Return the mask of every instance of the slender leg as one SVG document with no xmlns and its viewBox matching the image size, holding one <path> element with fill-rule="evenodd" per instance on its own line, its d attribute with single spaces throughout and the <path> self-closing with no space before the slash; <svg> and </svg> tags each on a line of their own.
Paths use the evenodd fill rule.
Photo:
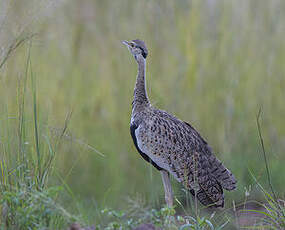
<svg viewBox="0 0 285 230">
<path fill-rule="evenodd" d="M 163 170 L 160 170 L 163 182 L 165 194 L 165 199 L 168 206 L 168 207 L 172 207 L 173 205 L 173 194 L 171 185 L 170 181 L 169 174 L 167 171 Z"/>
</svg>

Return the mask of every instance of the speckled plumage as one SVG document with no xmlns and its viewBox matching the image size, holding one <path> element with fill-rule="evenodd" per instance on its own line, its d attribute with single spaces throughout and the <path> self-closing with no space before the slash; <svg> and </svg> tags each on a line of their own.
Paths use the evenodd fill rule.
<svg viewBox="0 0 285 230">
<path fill-rule="evenodd" d="M 143 110 L 132 117 L 132 123 L 138 127 L 135 132 L 139 149 L 144 153 L 157 165 L 161 168 L 171 173 L 176 180 L 180 182 L 192 192 L 193 196 L 197 191 L 197 196 L 202 204 L 207 205 L 223 206 L 223 189 L 231 190 L 235 188 L 236 181 L 230 171 L 225 168 L 217 158 L 213 155 L 210 147 L 207 143 L 193 127 L 189 124 L 180 120 L 164 111 L 158 110 L 150 105 Z"/>
<path fill-rule="evenodd" d="M 235 189 L 236 181 L 234 177 L 230 171 L 224 167 L 222 163 L 214 156 L 210 147 L 207 143 L 193 127 L 189 124 L 164 111 L 157 109 L 150 104 L 147 96 L 145 84 L 145 59 L 134 51 L 134 55 L 138 65 L 138 74 L 134 94 L 134 99 L 132 108 L 131 125 L 131 133 L 136 147 L 145 160 L 149 161 L 159 170 L 166 170 L 178 181 L 182 183 L 185 187 L 189 189 L 192 194 L 197 196 L 198 200 L 204 205 L 209 206 L 220 207 L 224 207 L 224 200 L 223 189 L 230 190 Z M 132 40 L 136 46 L 144 45 L 144 49 L 147 51 L 145 45 L 137 40 Z"/>
</svg>

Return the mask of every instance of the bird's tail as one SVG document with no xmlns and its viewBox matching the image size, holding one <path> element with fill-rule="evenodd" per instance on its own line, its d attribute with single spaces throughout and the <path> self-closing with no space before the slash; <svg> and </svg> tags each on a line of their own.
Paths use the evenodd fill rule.
<svg viewBox="0 0 285 230">
<path fill-rule="evenodd" d="M 230 190 L 232 190 L 236 188 L 236 184 L 237 182 L 234 176 L 222 163 L 222 162 L 213 155 L 212 154 L 209 160 L 209 161 L 211 173 L 215 179 L 219 182 L 223 189 Z"/>
<path fill-rule="evenodd" d="M 190 167 L 192 173 L 189 174 L 188 181 L 188 187 L 193 196 L 199 200 L 203 205 L 210 207 L 215 207 L 215 208 L 224 206 L 224 198 L 222 185 L 219 182 L 211 172 L 211 166 L 206 155 L 197 155 L 197 153 L 193 159 L 192 164 Z M 194 168 L 193 165 L 197 165 Z M 196 163 L 195 161 L 196 158 Z"/>
<path fill-rule="evenodd" d="M 201 204 L 210 208 L 223 208 L 224 206 L 224 197 L 222 189 L 220 194 L 219 192 L 218 200 L 214 201 L 213 200 L 211 196 L 209 196 L 209 194 L 205 190 L 201 188 L 195 194 L 195 190 L 191 189 L 190 190 L 191 194 L 195 197 L 193 198 L 197 198 Z"/>
<path fill-rule="evenodd" d="M 204 205 L 210 207 L 215 207 L 215 208 L 224 206 L 224 198 L 223 189 L 232 190 L 236 187 L 236 181 L 234 177 L 230 171 L 224 167 L 224 165 L 213 155 L 208 156 L 204 155 L 193 154 L 193 160 L 188 166 L 190 170 L 189 175 L 187 179 L 187 186 L 194 197 L 195 197 Z"/>
</svg>

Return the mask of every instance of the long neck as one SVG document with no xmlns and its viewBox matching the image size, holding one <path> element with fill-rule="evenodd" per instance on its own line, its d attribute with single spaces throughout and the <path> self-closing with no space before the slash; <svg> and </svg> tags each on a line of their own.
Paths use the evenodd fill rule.
<svg viewBox="0 0 285 230">
<path fill-rule="evenodd" d="M 140 58 L 137 60 L 138 64 L 138 72 L 135 86 L 134 91 L 134 96 L 132 106 L 132 112 L 133 114 L 140 111 L 146 107 L 150 105 L 148 98 L 146 90 L 146 83 L 145 74 L 146 62 L 144 58 Z"/>
</svg>

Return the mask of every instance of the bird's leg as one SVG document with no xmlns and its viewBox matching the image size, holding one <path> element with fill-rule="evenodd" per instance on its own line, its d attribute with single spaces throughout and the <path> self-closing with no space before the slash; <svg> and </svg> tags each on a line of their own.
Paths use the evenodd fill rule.
<svg viewBox="0 0 285 230">
<path fill-rule="evenodd" d="M 173 194 L 171 185 L 170 180 L 169 173 L 167 171 L 163 170 L 160 170 L 163 182 L 165 194 L 165 199 L 168 206 L 168 207 L 172 207 L 173 205 Z"/>
</svg>

